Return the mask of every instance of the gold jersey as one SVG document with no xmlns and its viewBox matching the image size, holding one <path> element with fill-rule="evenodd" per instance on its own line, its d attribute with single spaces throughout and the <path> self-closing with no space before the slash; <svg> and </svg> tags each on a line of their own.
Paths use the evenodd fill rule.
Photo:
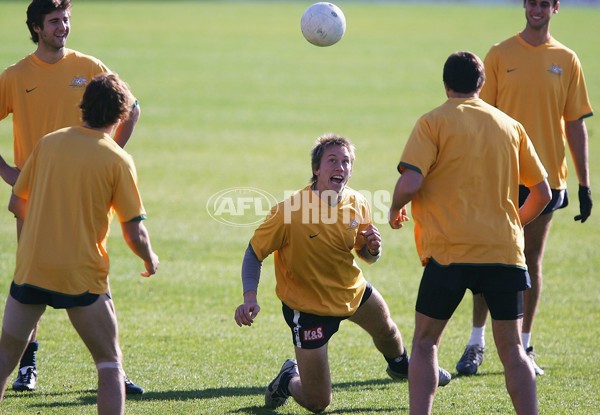
<svg viewBox="0 0 600 415">
<path fill-rule="evenodd" d="M 565 189 L 567 185 L 566 137 L 564 129 L 564 122 L 577 120 L 592 115 L 592 109 L 587 92 L 583 71 L 577 55 L 552 37 L 547 43 L 534 47 L 517 35 L 491 47 L 485 59 L 486 80 L 480 95 L 485 101 L 498 108 L 518 121 L 523 125 L 548 173 L 548 181 L 552 189 Z"/>
<path fill-rule="evenodd" d="M 546 173 L 522 125 L 479 98 L 450 98 L 442 105 L 421 117 L 416 124 L 403 151 L 398 168 L 402 173 L 406 168 L 418 171 L 425 177 L 422 186 L 412 200 L 411 208 L 415 223 L 415 237 L 418 254 L 424 264 L 431 258 L 442 265 L 455 264 L 502 264 L 525 268 L 523 232 L 519 217 L 519 181 L 530 187 L 544 181 Z"/>
<path fill-rule="evenodd" d="M 270 254 L 274 252 L 277 295 L 286 305 L 295 310 L 325 316 L 351 316 L 359 306 L 366 286 L 366 282 L 352 252 L 358 245 L 359 232 L 366 229 L 371 222 L 371 212 L 367 201 L 360 193 L 345 187 L 340 203 L 333 207 L 328 205 L 308 186 L 274 207 L 268 217 L 256 230 L 250 243 L 258 259 L 262 261 Z"/>
</svg>

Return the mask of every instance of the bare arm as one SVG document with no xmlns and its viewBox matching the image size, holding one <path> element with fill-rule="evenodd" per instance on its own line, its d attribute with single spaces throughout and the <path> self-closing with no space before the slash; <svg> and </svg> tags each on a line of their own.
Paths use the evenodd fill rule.
<svg viewBox="0 0 600 415">
<path fill-rule="evenodd" d="M 421 173 L 410 169 L 406 169 L 399 178 L 396 184 L 389 213 L 389 224 L 394 229 L 399 229 L 403 226 L 402 222 L 407 221 L 406 211 L 405 207 L 415 195 L 422 185 L 424 177 Z"/>
<path fill-rule="evenodd" d="M 565 122 L 565 130 L 571 154 L 578 179 L 580 185 L 586 187 L 590 187 L 588 150 L 588 137 L 586 125 L 583 119 L 573 121 Z"/>
<path fill-rule="evenodd" d="M 588 140 L 587 128 L 583 119 L 566 122 L 565 127 L 566 134 L 571 154 L 579 183 L 578 197 L 579 201 L 580 214 L 575 216 L 574 220 L 584 223 L 591 214 L 593 204 L 591 195 L 589 171 Z"/>
<path fill-rule="evenodd" d="M 133 133 L 135 126 L 137 123 L 141 113 L 140 105 L 136 102 L 127 119 L 124 120 L 117 125 L 114 136 L 114 140 L 120 147 L 124 148 Z"/>
<path fill-rule="evenodd" d="M 5 182 L 13 187 L 17 180 L 19 174 L 19 170 L 15 167 L 11 166 L 7 164 L 3 157 L 0 156 L 0 176 Z"/>
<path fill-rule="evenodd" d="M 142 276 L 147 277 L 156 273 L 159 263 L 158 256 L 153 251 L 151 246 L 149 233 L 142 221 L 132 221 L 121 223 L 122 230 L 124 238 L 131 251 L 143 260 L 146 271 L 141 273 Z"/>
<path fill-rule="evenodd" d="M 27 200 L 21 198 L 17 196 L 13 193 L 11 196 L 8 207 L 8 210 L 14 214 L 18 219 L 22 220 L 25 218 L 27 210 Z"/>
<path fill-rule="evenodd" d="M 519 214 L 522 226 L 526 225 L 537 217 L 541 213 L 552 197 L 550 187 L 546 179 L 545 180 L 529 188 L 530 192 L 524 203 L 519 209 Z"/>
</svg>

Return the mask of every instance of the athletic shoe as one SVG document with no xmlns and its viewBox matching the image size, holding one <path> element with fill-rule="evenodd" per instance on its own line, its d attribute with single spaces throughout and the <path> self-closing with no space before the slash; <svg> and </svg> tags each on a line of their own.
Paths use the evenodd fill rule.
<svg viewBox="0 0 600 415">
<path fill-rule="evenodd" d="M 12 389 L 16 391 L 32 391 L 35 389 L 36 385 L 37 372 L 35 366 L 24 366 L 19 369 L 17 377 L 12 386 Z"/>
<path fill-rule="evenodd" d="M 537 365 L 534 359 L 536 355 L 533 350 L 533 346 L 529 346 L 526 350 L 527 357 L 529 358 L 534 370 L 536 376 L 540 376 L 544 375 L 545 371 Z"/>
<path fill-rule="evenodd" d="M 130 395 L 143 394 L 144 392 L 143 388 L 137 385 L 132 381 L 124 374 L 125 394 Z"/>
<path fill-rule="evenodd" d="M 472 345 L 467 345 L 463 354 L 456 366 L 456 369 L 460 375 L 473 375 L 477 373 L 478 367 L 482 364 L 484 357 L 484 348 L 477 344 Z"/>
<path fill-rule="evenodd" d="M 452 377 L 450 373 L 444 369 L 440 367 L 439 370 L 438 387 L 442 387 L 445 386 L 451 382 Z"/>
<path fill-rule="evenodd" d="M 288 359 L 283 364 L 279 373 L 268 386 L 265 393 L 265 405 L 269 408 L 274 409 L 284 405 L 287 399 L 290 395 L 288 388 L 289 382 L 292 377 L 299 376 L 299 374 L 296 360 Z"/>
<path fill-rule="evenodd" d="M 445 386 L 450 382 L 452 377 L 450 373 L 444 369 L 440 367 L 438 377 L 438 386 Z M 387 374 L 391 378 L 395 380 L 403 380 L 408 379 L 408 372 L 404 373 L 398 372 L 393 371 L 388 364 L 388 366 L 386 369 Z"/>
</svg>

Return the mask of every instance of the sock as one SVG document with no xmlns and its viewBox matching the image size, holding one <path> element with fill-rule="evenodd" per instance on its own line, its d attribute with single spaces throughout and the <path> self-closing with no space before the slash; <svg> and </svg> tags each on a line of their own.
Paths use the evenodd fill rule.
<svg viewBox="0 0 600 415">
<path fill-rule="evenodd" d="M 21 359 L 20 363 L 19 368 L 30 366 L 36 367 L 36 353 L 39 347 L 39 341 L 33 341 L 28 344 L 26 349 Z"/>
<path fill-rule="evenodd" d="M 384 356 L 390 367 L 394 372 L 406 374 L 408 373 L 408 369 L 409 359 L 406 349 L 405 349 L 402 355 L 396 357 L 391 359 Z"/>
<path fill-rule="evenodd" d="M 485 347 L 485 329 L 485 325 L 481 327 L 474 327 L 473 325 L 472 329 L 471 336 L 469 340 L 468 345 L 473 345 L 477 344 L 483 348 Z"/>
<path fill-rule="evenodd" d="M 524 348 L 526 349 L 530 347 L 531 333 L 527 333 L 523 332 L 521 335 L 522 343 Z"/>
</svg>

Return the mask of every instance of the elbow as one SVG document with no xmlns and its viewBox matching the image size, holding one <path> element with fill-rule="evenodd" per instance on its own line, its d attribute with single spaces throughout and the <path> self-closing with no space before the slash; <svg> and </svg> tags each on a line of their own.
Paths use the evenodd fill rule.
<svg viewBox="0 0 600 415">
<path fill-rule="evenodd" d="M 139 104 L 138 104 L 130 111 L 129 118 L 130 122 L 135 123 L 133 124 L 137 123 L 138 120 L 141 114 L 141 109 Z"/>
</svg>

